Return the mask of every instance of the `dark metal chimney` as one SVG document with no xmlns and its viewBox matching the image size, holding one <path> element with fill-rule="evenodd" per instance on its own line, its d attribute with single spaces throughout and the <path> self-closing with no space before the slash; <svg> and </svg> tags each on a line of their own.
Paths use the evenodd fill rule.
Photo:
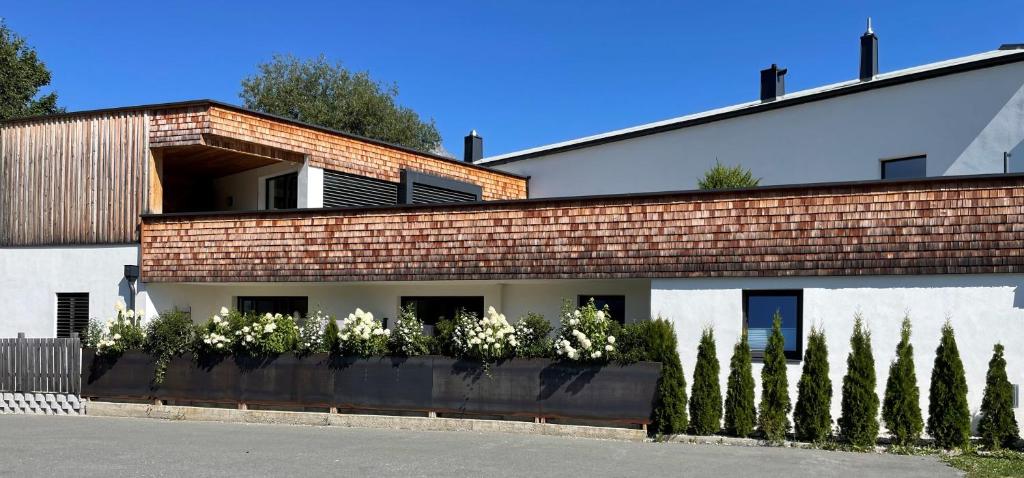
<svg viewBox="0 0 1024 478">
<path fill-rule="evenodd" d="M 768 102 L 776 100 L 780 96 L 785 95 L 785 84 L 784 77 L 787 73 L 787 69 L 780 69 L 776 64 L 772 64 L 768 69 L 761 70 L 761 79 L 760 98 L 762 102 Z"/>
<path fill-rule="evenodd" d="M 472 130 L 470 134 L 465 137 L 464 142 L 464 161 L 472 163 L 483 158 L 483 138 L 477 134 L 476 130 Z"/>
<path fill-rule="evenodd" d="M 860 73 L 859 77 L 861 81 L 871 81 L 878 73 L 878 38 L 874 33 L 872 29 L 870 16 L 867 21 L 867 30 L 860 38 Z"/>
</svg>

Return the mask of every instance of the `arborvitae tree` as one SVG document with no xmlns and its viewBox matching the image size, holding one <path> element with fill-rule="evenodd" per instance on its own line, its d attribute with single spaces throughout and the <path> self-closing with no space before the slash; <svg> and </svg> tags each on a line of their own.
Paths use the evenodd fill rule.
<svg viewBox="0 0 1024 478">
<path fill-rule="evenodd" d="M 798 439 L 818 443 L 827 439 L 831 433 L 832 421 L 830 412 L 832 395 L 832 385 L 829 375 L 828 353 L 824 331 L 812 327 L 804 357 L 802 374 L 798 386 L 798 397 L 794 412 L 795 433 Z"/>
<path fill-rule="evenodd" d="M 967 387 L 963 365 L 960 357 L 951 323 L 947 320 L 943 327 L 940 343 L 937 349 L 931 379 L 929 401 L 929 415 L 927 425 L 928 433 L 933 437 L 936 446 L 947 449 L 962 447 L 967 444 L 970 436 L 970 414 L 967 401 Z"/>
<path fill-rule="evenodd" d="M 639 333 L 644 336 L 647 350 L 646 360 L 662 362 L 661 376 L 658 381 L 655 402 L 652 414 L 652 424 L 648 431 L 652 434 L 673 434 L 684 433 L 688 427 L 686 382 L 678 352 L 677 336 L 670 321 L 659 318 L 651 321 L 639 322 L 644 325 Z"/>
<path fill-rule="evenodd" d="M 759 429 L 766 439 L 773 442 L 779 442 L 783 441 L 790 427 L 788 415 L 791 410 L 791 405 L 788 393 L 787 366 L 784 351 L 784 339 L 781 329 L 781 315 L 777 310 L 773 319 L 773 327 L 764 351 L 764 363 L 761 374 L 762 388 L 758 419 Z"/>
<path fill-rule="evenodd" d="M 879 401 L 876 390 L 875 364 L 872 351 L 870 333 L 866 328 L 861 317 L 858 314 L 855 318 L 854 330 L 850 340 L 851 350 L 847 362 L 847 373 L 844 377 L 843 382 L 841 405 L 841 414 L 839 425 L 842 437 L 851 444 L 857 446 L 873 446 L 877 440 L 879 429 L 878 415 Z"/>
<path fill-rule="evenodd" d="M 882 415 L 888 429 L 893 438 L 893 443 L 902 446 L 913 446 L 920 438 L 923 427 L 923 422 L 920 405 L 919 389 L 917 384 L 913 354 L 913 347 L 910 342 L 911 330 L 911 325 L 909 317 L 904 317 L 901 333 L 901 340 L 897 346 L 895 360 L 891 363 L 885 393 Z"/>
<path fill-rule="evenodd" d="M 756 419 L 756 412 L 754 400 L 754 383 L 752 372 L 751 354 L 746 333 L 744 332 L 740 340 L 734 347 L 734 352 L 730 362 L 730 372 L 727 384 L 727 392 L 725 402 L 725 412 L 724 427 L 726 434 L 731 436 L 744 437 L 749 436 L 753 431 Z"/>
<path fill-rule="evenodd" d="M 720 429 L 722 413 L 722 398 L 720 390 L 719 377 L 720 368 L 714 340 L 713 328 L 707 327 L 703 331 L 698 350 L 689 405 L 691 429 L 695 435 L 709 435 L 717 433 Z"/>
<path fill-rule="evenodd" d="M 1003 356 L 1004 350 L 1003 345 L 997 343 L 994 348 L 994 352 L 989 364 L 981 409 L 981 418 L 978 427 L 984 445 L 993 450 L 1012 446 L 1019 438 L 1019 430 L 1013 408 L 1013 390 L 1006 373 L 1006 362 Z"/>
<path fill-rule="evenodd" d="M 324 342 L 327 349 L 330 353 L 334 353 L 338 351 L 339 347 L 339 327 L 335 318 L 333 316 L 328 318 L 327 324 L 325 328 Z"/>
</svg>

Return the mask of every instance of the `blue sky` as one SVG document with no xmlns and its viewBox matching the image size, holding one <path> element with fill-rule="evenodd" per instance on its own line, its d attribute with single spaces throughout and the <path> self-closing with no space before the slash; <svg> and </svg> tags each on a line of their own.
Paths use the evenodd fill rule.
<svg viewBox="0 0 1024 478">
<path fill-rule="evenodd" d="M 53 72 L 60 103 L 72 110 L 207 98 L 238 104 L 239 80 L 255 72 L 255 65 L 279 52 L 311 57 L 322 53 L 354 70 L 367 70 L 377 79 L 399 84 L 401 103 L 436 121 L 448 150 L 461 156 L 463 135 L 475 127 L 485 139 L 485 152 L 488 156 L 747 101 L 757 97 L 758 71 L 773 62 L 788 68 L 787 89 L 791 91 L 856 77 L 859 38 L 870 15 L 880 39 L 880 67 L 882 72 L 994 49 L 1002 43 L 1024 43 L 1024 11 L 1017 1 L 970 2 L 937 0 L 930 1 L 748 2 L 538 1 L 278 2 L 248 1 L 237 5 L 224 2 L 8 2 L 0 11 L 10 27 L 28 39 Z"/>
</svg>

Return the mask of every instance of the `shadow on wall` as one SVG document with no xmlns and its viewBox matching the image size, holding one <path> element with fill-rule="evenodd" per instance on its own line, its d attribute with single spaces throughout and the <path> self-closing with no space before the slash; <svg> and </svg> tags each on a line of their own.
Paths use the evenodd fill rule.
<svg viewBox="0 0 1024 478">
<path fill-rule="evenodd" d="M 1020 286 L 1016 286 L 1018 287 L 1014 287 L 1014 292 L 1013 307 L 1016 309 L 1024 309 L 1024 292 Z"/>
<path fill-rule="evenodd" d="M 126 279 L 122 277 L 118 285 L 118 295 L 122 301 L 123 300 L 126 307 L 132 307 L 131 295 L 131 288 L 130 284 Z M 113 314 L 115 311 L 102 311 L 103 314 Z"/>
</svg>

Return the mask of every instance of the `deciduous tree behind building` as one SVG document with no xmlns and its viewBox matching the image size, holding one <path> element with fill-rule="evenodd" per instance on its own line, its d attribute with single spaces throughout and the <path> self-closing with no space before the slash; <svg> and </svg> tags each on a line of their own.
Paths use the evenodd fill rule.
<svg viewBox="0 0 1024 478">
<path fill-rule="evenodd" d="M 339 63 L 331 64 L 322 56 L 306 61 L 290 55 L 276 55 L 271 61 L 258 65 L 258 73 L 243 80 L 240 96 L 247 108 L 333 129 L 426 152 L 437 151 L 442 140 L 433 120 L 425 121 L 412 109 L 397 104 L 398 87 L 394 84 L 385 84 L 372 79 L 367 72 L 350 72 Z"/>
<path fill-rule="evenodd" d="M 13 31 L 0 19 L 0 121 L 11 118 L 51 114 L 63 112 L 63 109 L 57 106 L 57 94 L 52 92 L 41 95 L 40 90 L 51 83 L 51 74 L 44 63 L 39 59 L 34 48 L 30 47 L 24 38 Z"/>
</svg>

